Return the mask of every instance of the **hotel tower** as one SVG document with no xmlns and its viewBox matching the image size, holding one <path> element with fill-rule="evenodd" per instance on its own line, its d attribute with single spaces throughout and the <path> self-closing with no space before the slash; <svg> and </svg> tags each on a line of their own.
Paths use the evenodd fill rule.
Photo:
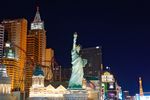
<svg viewBox="0 0 150 100">
<path fill-rule="evenodd" d="M 23 93 L 24 89 L 24 78 L 23 80 L 24 74 L 24 69 L 26 65 L 26 46 L 27 30 L 27 20 L 23 18 L 20 19 L 6 20 L 1 21 L 4 27 L 5 31 L 5 42 L 9 42 L 11 43 L 9 44 L 7 43 L 6 44 L 6 48 L 10 48 L 10 44 L 11 44 L 12 47 L 14 47 L 15 54 L 15 58 L 13 57 L 12 59 L 12 56 L 5 57 L 3 58 L 7 58 L 3 60 L 3 61 L 6 66 L 8 73 L 9 76 L 17 76 L 13 74 L 15 74 L 19 75 L 18 79 L 14 78 L 11 77 L 13 82 L 13 84 L 15 84 L 15 80 L 18 80 L 19 81 L 19 85 L 18 88 L 20 88 Z M 12 70 L 11 68 L 13 67 L 12 64 L 16 67 L 15 68 L 17 67 L 18 70 Z M 9 53 L 11 54 L 12 52 L 11 48 L 8 52 Z M 12 87 L 13 89 L 16 87 Z M 16 86 L 14 85 L 13 85 L 11 86 Z"/>
</svg>

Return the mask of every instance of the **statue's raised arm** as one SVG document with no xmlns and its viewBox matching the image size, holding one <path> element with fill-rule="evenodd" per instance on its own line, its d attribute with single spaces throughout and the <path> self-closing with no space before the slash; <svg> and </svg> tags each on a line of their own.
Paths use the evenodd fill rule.
<svg viewBox="0 0 150 100">
<path fill-rule="evenodd" d="M 77 35 L 77 32 L 75 32 L 73 36 L 74 37 L 73 40 L 73 50 L 77 49 L 76 48 Z"/>
</svg>

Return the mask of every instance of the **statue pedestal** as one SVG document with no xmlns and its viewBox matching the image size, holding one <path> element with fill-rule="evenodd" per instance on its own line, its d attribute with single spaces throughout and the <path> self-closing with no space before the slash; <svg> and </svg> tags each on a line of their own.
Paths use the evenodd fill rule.
<svg viewBox="0 0 150 100">
<path fill-rule="evenodd" d="M 87 100 L 88 99 L 88 95 L 86 90 L 68 90 L 68 93 L 66 94 L 64 94 L 64 100 Z"/>
</svg>

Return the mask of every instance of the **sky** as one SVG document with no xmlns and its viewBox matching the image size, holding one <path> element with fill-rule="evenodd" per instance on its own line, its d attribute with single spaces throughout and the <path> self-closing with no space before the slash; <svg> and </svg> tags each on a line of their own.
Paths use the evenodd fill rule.
<svg viewBox="0 0 150 100">
<path fill-rule="evenodd" d="M 39 6 L 40 10 L 41 17 L 45 24 L 45 28 L 47 37 L 47 47 L 54 49 L 56 59 L 59 64 L 64 67 L 68 67 L 71 66 L 70 54 L 72 47 L 73 32 L 77 32 L 79 36 L 78 43 L 82 45 L 83 48 L 98 46 L 102 46 L 102 50 L 103 58 L 102 58 L 104 66 L 109 66 L 114 74 L 119 84 L 123 90 L 129 90 L 132 95 L 139 92 L 138 85 L 138 77 L 142 77 L 143 81 L 143 88 L 145 92 L 150 92 L 150 85 L 149 87 L 150 81 L 150 48 L 150 8 L 148 0 L 115 0 L 78 0 L 67 0 L 69 1 L 61 0 L 2 0 L 0 2 L 0 22 L 4 19 L 25 18 L 28 20 L 28 26 L 33 21 L 35 14 L 36 10 L 36 6 Z"/>
</svg>

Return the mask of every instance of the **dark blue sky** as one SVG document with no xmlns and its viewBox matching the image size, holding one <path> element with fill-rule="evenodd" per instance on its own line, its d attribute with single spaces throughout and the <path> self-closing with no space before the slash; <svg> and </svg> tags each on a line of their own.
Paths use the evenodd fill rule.
<svg viewBox="0 0 150 100">
<path fill-rule="evenodd" d="M 150 8 L 148 0 L 138 0 L 140 1 L 134 0 L 97 0 L 99 1 L 91 0 L 81 0 L 77 1 L 77 0 L 72 1 L 70 0 L 66 1 L 62 0 L 58 1 L 54 0 L 39 0 L 37 3 L 37 0 L 1 0 L 0 3 L 1 4 L 0 9 L 0 20 L 4 19 L 13 18 L 20 18 L 22 17 L 27 18 L 29 24 L 33 19 L 35 15 L 36 7 L 39 4 L 42 21 L 43 19 L 45 23 L 45 28 L 47 32 L 47 47 L 52 47 L 55 51 L 56 58 L 60 65 L 66 67 L 70 66 L 70 51 L 72 47 L 72 36 L 75 31 L 77 31 L 79 35 L 79 42 L 83 47 L 83 48 L 96 46 L 98 45 L 102 46 L 103 60 L 103 64 L 106 66 L 110 66 L 112 71 L 115 73 L 117 79 L 123 90 L 129 90 L 131 94 L 138 93 L 138 77 L 141 76 L 143 80 L 143 85 L 144 91 L 150 91 L 150 86 L 149 88 L 150 80 L 150 47 Z"/>
</svg>

